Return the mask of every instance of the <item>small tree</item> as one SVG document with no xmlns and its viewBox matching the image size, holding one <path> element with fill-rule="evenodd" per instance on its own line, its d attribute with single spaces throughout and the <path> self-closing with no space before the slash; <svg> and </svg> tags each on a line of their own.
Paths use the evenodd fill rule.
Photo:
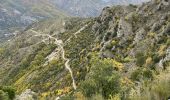
<svg viewBox="0 0 170 100">
<path fill-rule="evenodd" d="M 143 66 L 145 64 L 146 58 L 144 54 L 142 53 L 137 53 L 136 56 L 137 61 L 136 62 L 137 66 Z"/>
<path fill-rule="evenodd" d="M 118 79 L 120 79 L 119 74 L 115 71 L 114 70 L 114 65 L 112 63 L 111 59 L 102 60 L 98 59 L 93 59 L 91 62 L 91 69 L 89 73 L 87 74 L 86 79 L 85 81 L 81 82 L 81 90 L 82 92 L 85 96 L 90 97 L 97 94 L 102 94 L 103 97 L 108 98 L 109 98 L 110 95 L 114 95 L 119 93 L 121 90 L 120 84 L 120 80 Z"/>
</svg>

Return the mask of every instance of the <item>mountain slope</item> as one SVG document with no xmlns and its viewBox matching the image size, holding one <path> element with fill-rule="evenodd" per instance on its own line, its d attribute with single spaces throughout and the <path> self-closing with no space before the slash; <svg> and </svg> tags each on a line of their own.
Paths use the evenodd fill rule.
<svg viewBox="0 0 170 100">
<path fill-rule="evenodd" d="M 55 17 L 58 18 L 66 17 L 66 15 L 63 11 L 59 9 L 47 0 L 1 0 L 0 3 L 0 37 L 4 36 L 9 37 L 9 35 L 13 35 L 17 34 L 17 31 L 15 33 L 15 29 L 16 30 L 24 28 L 32 23 L 43 19 Z"/>
<path fill-rule="evenodd" d="M 0 85 L 10 85 L 16 88 L 16 93 L 21 95 L 16 97 L 21 99 L 26 96 L 33 95 L 39 99 L 54 100 L 57 98 L 66 99 L 78 99 L 82 100 L 87 99 L 103 99 L 101 100 L 109 99 L 118 100 L 122 99 L 143 100 L 143 99 L 150 100 L 163 100 L 169 98 L 170 89 L 169 85 L 170 81 L 169 77 L 170 57 L 170 12 L 169 14 L 170 6 L 170 2 L 162 0 L 160 2 L 156 1 L 145 3 L 138 7 L 134 5 L 108 7 L 104 8 L 100 16 L 95 18 L 87 19 L 75 18 L 59 20 L 55 19 L 50 19 L 33 24 L 18 36 L 5 44 L 2 45 L 0 49 Z"/>
<path fill-rule="evenodd" d="M 44 95 L 50 87 L 52 90 L 50 91 L 56 91 L 53 95 L 57 95 L 57 91 L 61 89 L 63 88 L 67 88 L 71 90 L 72 90 L 72 81 L 70 78 L 70 73 L 66 70 L 65 69 L 65 62 L 66 58 L 64 58 L 62 52 L 60 52 L 59 45 L 56 45 L 53 41 L 54 39 L 48 39 L 48 36 L 43 36 L 43 34 L 48 34 L 56 38 L 57 40 L 58 35 L 61 35 L 58 33 L 69 33 L 74 36 L 73 33 L 77 34 L 79 29 L 80 29 L 86 24 L 88 20 L 84 20 L 77 18 L 73 19 L 69 19 L 69 21 L 60 21 L 58 23 L 57 19 L 48 20 L 40 22 L 32 26 L 22 34 L 13 40 L 8 44 L 6 49 L 4 53 L 5 54 L 0 57 L 2 57 L 1 61 L 2 65 L 0 65 L 2 70 L 0 74 L 1 78 L 1 83 L 3 84 L 7 84 L 16 83 L 12 85 L 17 86 L 18 90 L 19 88 L 18 93 L 23 92 L 28 85 L 28 84 L 32 84 L 33 88 L 37 91 L 41 90 L 41 96 L 45 96 Z M 29 76 L 33 77 L 29 80 L 25 81 L 24 82 L 25 78 L 23 77 L 27 77 Z M 40 69 L 38 73 L 32 73 L 32 71 L 38 69 L 36 68 Z M 10 61 L 5 64 L 5 63 L 7 59 L 6 58 L 12 59 Z M 65 26 L 67 30 L 63 29 L 64 22 L 66 23 L 66 26 Z M 8 73 L 7 77 L 3 77 L 4 73 L 8 72 L 6 73 Z M 34 63 L 33 59 L 37 59 L 38 60 Z M 8 66 L 9 63 L 9 65 L 13 65 L 15 64 L 17 66 Z M 37 81 L 33 82 L 32 83 L 32 79 L 34 79 Z M 43 86 L 46 84 L 50 85 L 46 87 Z M 66 39 L 65 41 L 63 37 L 63 42 L 66 43 Z M 39 83 L 40 82 L 39 86 L 35 84 Z M 72 25 L 76 26 L 78 27 L 73 27 Z M 63 36 L 66 38 L 67 40 L 67 36 Z M 52 43 L 47 42 L 50 40 L 51 42 Z M 42 34 L 42 36 L 40 35 L 38 34 Z M 9 49 L 13 48 L 13 50 Z M 48 80 L 46 80 L 47 78 L 48 76 Z M 20 87 L 21 85 L 22 83 L 22 87 Z M 64 57 L 67 57 L 67 53 L 66 56 Z M 89 41 L 91 41 L 90 38 Z M 69 38 L 72 39 L 74 38 Z M 9 52 L 7 51 L 10 50 Z M 48 66 L 50 65 L 51 67 Z M 54 85 L 57 84 L 59 85 Z"/>
</svg>

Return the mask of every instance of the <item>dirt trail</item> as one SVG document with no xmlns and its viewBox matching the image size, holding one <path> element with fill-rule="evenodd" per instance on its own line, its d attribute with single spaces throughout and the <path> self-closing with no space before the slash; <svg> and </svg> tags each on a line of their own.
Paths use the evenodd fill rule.
<svg viewBox="0 0 170 100">
<path fill-rule="evenodd" d="M 64 44 L 62 40 L 58 40 L 58 39 L 48 34 L 41 34 L 35 31 L 33 31 L 37 34 L 34 36 L 40 36 L 47 37 L 46 41 L 48 39 L 53 39 L 56 41 L 54 43 L 59 46 L 59 50 L 60 50 L 62 54 L 62 58 L 65 62 L 65 67 L 69 72 L 71 75 L 71 76 L 73 83 L 72 84 L 74 89 L 76 90 L 77 86 L 76 85 L 75 80 L 73 76 L 73 72 L 72 69 L 71 69 L 69 64 L 70 60 L 71 59 L 66 58 L 65 55 L 65 51 L 63 46 Z M 42 40 L 43 43 L 45 40 Z"/>
<path fill-rule="evenodd" d="M 54 43 L 60 47 L 58 48 L 57 49 L 61 52 L 62 58 L 65 62 L 65 67 L 69 72 L 71 76 L 72 80 L 72 85 L 75 91 L 77 88 L 76 83 L 74 78 L 72 69 L 71 68 L 69 63 L 70 61 L 70 59 L 66 58 L 65 55 L 64 44 L 62 40 L 59 40 L 53 36 L 48 34 L 43 34 L 33 30 L 31 31 L 37 34 L 34 36 L 38 36 L 47 37 L 43 40 L 41 41 L 45 43 L 45 41 L 51 39 L 55 40 L 55 42 Z M 76 32 L 72 34 L 76 37 L 74 38 L 77 38 L 77 34 L 81 33 L 81 31 L 82 31 L 89 25 L 87 24 L 85 25 Z M 71 37 L 68 39 L 69 40 L 65 42 L 69 42 L 70 39 L 74 37 L 73 36 L 69 36 Z M 55 52 L 54 54 L 55 51 L 51 53 L 54 53 L 51 55 L 54 55 L 54 56 L 50 56 L 52 57 L 56 57 L 55 56 Z M 52 59 L 54 58 L 49 58 Z"/>
</svg>

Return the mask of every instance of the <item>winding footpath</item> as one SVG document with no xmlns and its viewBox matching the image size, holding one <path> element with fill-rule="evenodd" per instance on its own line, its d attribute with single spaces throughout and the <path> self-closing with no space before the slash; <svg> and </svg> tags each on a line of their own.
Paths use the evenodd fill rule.
<svg viewBox="0 0 170 100">
<path fill-rule="evenodd" d="M 75 31 L 74 35 L 77 39 L 77 34 L 81 33 L 88 25 L 87 23 L 86 25 L 81 28 L 76 32 Z"/>
<path fill-rule="evenodd" d="M 39 36 L 48 37 L 45 39 L 41 41 L 44 42 L 46 41 L 44 40 L 53 39 L 56 41 L 54 43 L 59 46 L 59 48 L 61 51 L 62 55 L 62 59 L 67 62 L 65 62 L 65 67 L 69 72 L 71 76 L 73 82 L 72 83 L 74 89 L 75 91 L 77 87 L 75 81 L 75 80 L 73 76 L 73 72 L 72 69 L 71 69 L 69 64 L 70 60 L 71 59 L 66 58 L 65 55 L 65 51 L 63 45 L 64 44 L 62 40 L 58 40 L 58 39 L 48 34 L 41 34 L 35 31 L 33 32 L 37 34 L 34 36 Z"/>
<path fill-rule="evenodd" d="M 78 34 L 80 33 L 87 28 L 89 24 L 87 24 L 85 25 L 76 32 L 72 34 L 75 36 L 70 36 L 65 42 L 65 44 L 69 42 L 70 42 L 71 38 L 75 38 L 73 37 L 78 38 L 77 35 Z"/>
<path fill-rule="evenodd" d="M 65 67 L 69 72 L 71 76 L 72 80 L 72 85 L 75 91 L 77 88 L 76 83 L 74 78 L 72 69 L 71 68 L 69 63 L 70 61 L 70 59 L 66 58 L 65 55 L 64 44 L 62 40 L 59 40 L 51 35 L 47 34 L 42 34 L 39 32 L 32 30 L 32 32 L 36 33 L 35 37 L 36 36 L 48 37 L 41 41 L 45 43 L 45 41 L 51 39 L 55 40 L 54 44 L 58 45 L 59 46 L 59 50 L 61 51 L 62 58 L 65 62 Z M 88 25 L 87 23 L 86 25 L 79 29 L 77 32 L 76 32 L 72 34 L 76 37 L 74 38 L 77 38 L 77 34 L 81 33 Z M 69 36 L 71 37 L 65 42 L 69 42 L 72 37 L 73 39 L 73 36 Z"/>
<path fill-rule="evenodd" d="M 74 89 L 76 90 L 77 87 L 75 81 L 72 70 L 70 67 L 69 63 L 70 61 L 70 59 L 66 58 L 65 55 L 65 51 L 63 47 L 64 46 L 59 47 L 61 48 L 62 54 L 62 58 L 66 61 L 65 64 L 66 69 L 69 71 L 72 79 L 72 84 Z"/>
</svg>

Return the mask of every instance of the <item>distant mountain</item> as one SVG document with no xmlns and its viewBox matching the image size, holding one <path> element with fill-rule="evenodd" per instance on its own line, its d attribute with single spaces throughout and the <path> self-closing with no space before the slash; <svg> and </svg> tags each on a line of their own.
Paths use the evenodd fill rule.
<svg viewBox="0 0 170 100">
<path fill-rule="evenodd" d="M 50 0 L 53 2 L 61 9 L 65 10 L 68 13 L 74 16 L 89 17 L 89 16 L 93 17 L 99 15 L 101 11 L 104 8 L 102 7 L 113 5 L 122 5 L 135 4 L 139 4 L 143 2 L 149 1 L 151 0 Z"/>
<path fill-rule="evenodd" d="M 18 30 L 18 26 L 20 30 L 22 28 L 26 26 L 27 26 L 33 22 L 34 22 L 38 21 L 42 19 L 54 17 L 55 15 L 55 18 L 60 18 L 64 16 L 66 16 L 66 14 L 65 14 L 55 6 L 47 0 L 0 0 L 0 38 L 5 36 L 8 37 L 12 34 L 16 34 L 17 33 L 13 31 L 16 30 Z"/>
</svg>

